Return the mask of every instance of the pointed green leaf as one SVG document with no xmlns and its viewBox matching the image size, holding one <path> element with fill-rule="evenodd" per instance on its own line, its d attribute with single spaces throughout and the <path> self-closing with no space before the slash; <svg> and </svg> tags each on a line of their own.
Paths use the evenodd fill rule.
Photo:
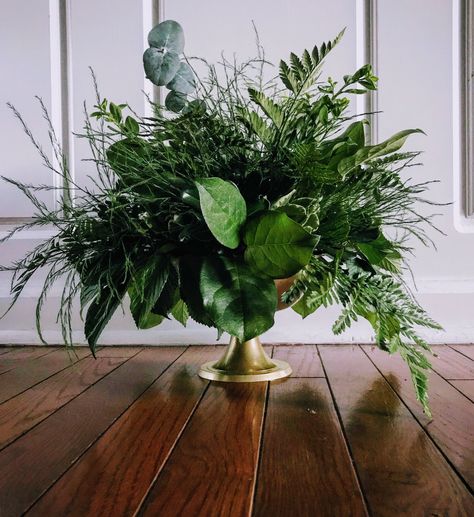
<svg viewBox="0 0 474 517">
<path fill-rule="evenodd" d="M 183 300 L 179 300 L 172 309 L 171 312 L 172 316 L 185 327 L 186 327 L 187 321 L 189 317 L 189 312 L 187 307 L 184 301 Z"/>
<path fill-rule="evenodd" d="M 356 167 L 372 159 L 392 153 L 400 149 L 404 144 L 409 135 L 417 133 L 423 133 L 423 131 L 419 129 L 410 129 L 408 130 L 400 131 L 382 143 L 371 146 L 364 147 L 351 156 L 341 160 L 338 166 L 338 170 L 341 174 L 345 174 Z"/>
<path fill-rule="evenodd" d="M 246 204 L 244 199 L 235 185 L 220 178 L 203 178 L 195 181 L 199 193 L 200 205 L 205 222 L 216 239 L 223 245 L 234 250 L 239 245 L 241 228 L 246 219 Z"/>
<path fill-rule="evenodd" d="M 276 211 L 269 211 L 258 215 L 250 220 L 244 229 L 245 257 L 246 262 L 253 268 L 273 278 L 286 278 L 296 273 L 309 262 L 318 239 L 305 230 L 302 226 L 291 219 L 284 213 Z"/>
</svg>

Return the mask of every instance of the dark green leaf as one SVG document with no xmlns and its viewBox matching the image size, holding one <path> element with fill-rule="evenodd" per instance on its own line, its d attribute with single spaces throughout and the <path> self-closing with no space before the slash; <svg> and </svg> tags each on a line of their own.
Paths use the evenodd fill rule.
<svg viewBox="0 0 474 517">
<path fill-rule="evenodd" d="M 187 321 L 189 317 L 189 312 L 185 303 L 183 300 L 179 300 L 172 309 L 171 312 L 172 316 L 185 327 L 186 327 Z"/>
</svg>

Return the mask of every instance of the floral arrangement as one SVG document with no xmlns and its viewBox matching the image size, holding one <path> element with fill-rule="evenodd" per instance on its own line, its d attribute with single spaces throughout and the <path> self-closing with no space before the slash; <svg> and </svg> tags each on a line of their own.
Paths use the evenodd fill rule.
<svg viewBox="0 0 474 517">
<path fill-rule="evenodd" d="M 148 35 L 149 47 L 143 57 L 146 76 L 156 85 L 168 89 L 164 104 L 152 103 L 153 117 L 139 117 L 127 104 L 115 104 L 97 94 L 97 104 L 86 118 L 82 137 L 88 140 L 96 170 L 91 188 L 76 184 L 70 176 L 67 163 L 50 123 L 50 135 L 59 168 L 54 165 L 25 127 L 49 168 L 62 177 L 61 206 L 52 210 L 38 199 L 35 192 L 55 187 L 27 185 L 5 178 L 24 192 L 37 210 L 33 220 L 11 231 L 47 225 L 56 232 L 16 263 L 2 269 L 12 271 L 13 304 L 35 272 L 47 270 L 44 287 L 37 304 L 37 328 L 41 337 L 41 309 L 51 286 L 61 278 L 64 285 L 59 315 L 65 343 L 72 344 L 71 315 L 74 300 L 79 297 L 86 338 L 93 352 L 105 326 L 128 294 L 131 313 L 138 328 L 152 328 L 171 316 L 186 326 L 187 317 L 244 341 L 271 329 L 278 303 L 285 303 L 304 318 L 323 306 L 339 303 L 342 311 L 332 329 L 338 335 L 359 318 L 367 319 L 374 329 L 376 345 L 390 353 L 399 352 L 410 368 L 418 399 L 428 411 L 426 373 L 430 365 L 423 352 L 430 347 L 417 333 L 416 327 L 440 328 L 420 307 L 403 283 L 404 257 L 411 251 L 409 237 L 430 245 L 426 230 L 432 219 L 417 211 L 428 184 L 414 182 L 402 175 L 415 164 L 418 153 L 401 150 L 406 138 L 420 129 L 403 130 L 383 142 L 369 145 L 366 136 L 368 119 L 350 113 L 350 98 L 376 89 L 377 81 L 369 64 L 338 81 L 321 79 L 321 64 L 343 36 L 280 62 L 277 76 L 265 82 L 265 71 L 272 68 L 258 43 L 258 57 L 240 65 L 223 59 L 219 67 L 184 57 L 184 34 L 180 24 L 170 20 L 158 24 Z M 292 277 L 290 286 L 279 300 L 274 280 Z M 196 64 L 207 69 L 201 78 L 195 71 Z"/>
</svg>

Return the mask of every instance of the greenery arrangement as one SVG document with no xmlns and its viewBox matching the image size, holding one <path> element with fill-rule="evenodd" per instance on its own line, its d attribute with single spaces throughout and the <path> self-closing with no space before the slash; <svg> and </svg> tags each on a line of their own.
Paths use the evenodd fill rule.
<svg viewBox="0 0 474 517">
<path fill-rule="evenodd" d="M 367 119 L 349 113 L 350 97 L 376 89 L 377 81 L 369 64 L 338 81 L 320 79 L 321 64 L 342 36 L 279 63 L 279 76 L 264 82 L 264 71 L 270 67 L 258 43 L 258 57 L 240 65 L 223 59 L 220 67 L 183 57 L 184 37 L 180 24 L 170 20 L 161 23 L 149 33 L 149 48 L 143 56 L 146 75 L 156 85 L 169 89 L 163 106 L 153 102 L 153 117 L 139 117 L 125 104 L 116 104 L 98 96 L 94 111 L 86 116 L 83 138 L 88 140 L 96 170 L 90 188 L 76 184 L 70 176 L 67 163 L 50 123 L 50 135 L 59 168 L 53 164 L 15 111 L 49 168 L 62 177 L 61 207 L 50 210 L 35 193 L 54 187 L 29 185 L 5 178 L 24 192 L 37 210 L 33 220 L 10 232 L 49 224 L 58 231 L 16 263 L 2 269 L 12 271 L 13 305 L 32 275 L 46 268 L 44 287 L 37 304 L 37 328 L 41 337 L 41 310 L 50 287 L 61 278 L 65 282 L 58 316 L 66 344 L 72 344 L 71 315 L 74 300 L 79 296 L 86 337 L 93 352 L 103 329 L 128 293 L 131 312 L 138 328 L 151 328 L 171 316 L 186 326 L 187 317 L 247 341 L 272 327 L 278 299 L 274 280 L 296 275 L 294 284 L 282 297 L 303 319 L 322 306 L 339 303 L 343 309 L 332 329 L 338 335 L 360 317 L 371 322 L 378 347 L 391 353 L 399 352 L 409 365 L 418 399 L 427 411 L 428 344 L 417 334 L 416 327 L 440 328 L 421 308 L 404 285 L 401 275 L 411 236 L 430 245 L 426 230 L 432 219 L 416 211 L 429 184 L 402 179 L 402 172 L 414 165 L 418 153 L 400 151 L 406 138 L 420 129 L 403 130 L 383 142 L 369 146 L 366 140 Z M 203 78 L 194 72 L 193 62 L 208 67 Z"/>
</svg>

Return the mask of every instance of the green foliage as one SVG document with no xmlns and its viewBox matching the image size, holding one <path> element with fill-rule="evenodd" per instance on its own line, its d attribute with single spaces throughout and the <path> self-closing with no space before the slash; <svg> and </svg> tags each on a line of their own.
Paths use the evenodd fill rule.
<svg viewBox="0 0 474 517">
<path fill-rule="evenodd" d="M 242 225 L 246 219 L 246 204 L 244 199 L 237 188 L 232 184 L 219 178 L 203 178 L 195 182 L 199 193 L 200 205 L 204 219 L 214 237 L 223 245 L 234 250 L 240 244 L 240 232 Z"/>
<path fill-rule="evenodd" d="M 247 263 L 261 274 L 270 276 L 272 278 L 288 278 L 299 271 L 309 262 L 318 239 L 313 236 L 300 225 L 283 213 L 275 211 L 267 211 L 259 214 L 248 222 L 245 228 L 243 240 L 246 247 L 244 256 Z"/>
<path fill-rule="evenodd" d="M 55 235 L 35 247 L 23 258 L 1 269 L 12 272 L 11 290 L 14 304 L 34 274 L 45 270 L 45 281 L 36 306 L 37 329 L 41 337 L 41 311 L 49 290 L 58 281 L 64 282 L 58 317 L 66 344 L 72 345 L 71 315 L 76 297 L 85 316 L 84 330 L 93 352 L 104 328 L 128 292 L 131 312 L 139 328 L 149 328 L 171 316 L 184 325 L 188 318 L 246 340 L 272 327 L 278 297 L 273 279 L 296 275 L 296 282 L 282 297 L 304 318 L 321 307 L 339 303 L 342 311 L 332 330 L 339 334 L 360 317 L 371 323 L 378 347 L 391 353 L 399 352 L 409 365 L 418 398 L 428 412 L 426 371 L 430 365 L 423 353 L 430 349 L 418 333 L 418 327 L 439 329 L 405 289 L 402 278 L 414 238 L 431 245 L 432 217 L 421 210 L 429 183 L 417 183 L 402 175 L 416 164 L 418 153 L 401 151 L 407 137 L 421 130 L 403 130 L 381 143 L 368 145 L 364 131 L 371 121 L 347 113 L 352 97 L 376 90 L 377 80 L 368 64 L 339 80 L 321 78 L 322 63 L 343 36 L 280 62 L 279 78 L 266 82 L 263 77 L 267 64 L 263 54 L 241 65 L 223 58 L 220 71 L 208 64 L 208 74 L 196 77 L 192 59 L 184 58 L 184 34 L 179 24 L 168 19 L 149 32 L 149 47 L 143 55 L 146 76 L 155 84 L 168 89 L 164 105 L 152 103 L 153 117 L 140 118 L 128 105 L 111 102 L 99 96 L 80 136 L 88 141 L 95 170 L 89 189 L 74 182 L 47 112 L 42 103 L 55 160 L 45 153 L 16 110 L 12 109 L 48 168 L 62 179 L 63 187 L 34 186 L 8 179 L 33 203 L 36 217 L 10 232 L 7 238 L 22 230 L 46 226 L 55 228 Z M 49 209 L 38 194 L 53 189 L 60 208 Z"/>
</svg>

